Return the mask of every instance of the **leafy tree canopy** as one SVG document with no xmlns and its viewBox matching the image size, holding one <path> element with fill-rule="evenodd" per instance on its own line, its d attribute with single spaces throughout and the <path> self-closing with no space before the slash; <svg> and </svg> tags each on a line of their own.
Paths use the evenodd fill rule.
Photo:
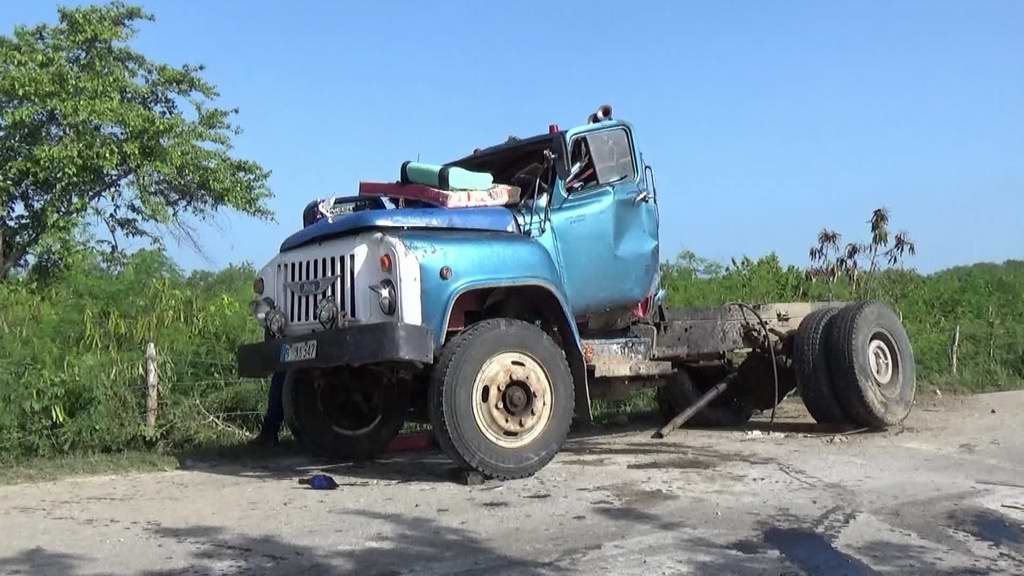
<svg viewBox="0 0 1024 576">
<path fill-rule="evenodd" d="M 137 7 L 114 1 L 108 5 L 60 9 L 57 25 L 18 26 L 11 36 L 0 36 L 0 279 L 42 252 L 51 260 L 76 244 L 83 223 L 102 224 L 110 234 L 92 242 L 120 253 L 119 239 L 132 238 L 159 244 L 162 231 L 194 243 L 188 222 L 211 218 L 219 208 L 229 208 L 259 218 L 272 217 L 264 203 L 271 195 L 266 183 L 270 173 L 254 162 L 231 156 L 231 139 L 240 132 L 231 117 L 238 111 L 211 105 L 218 95 L 215 87 L 201 78 L 202 66 L 186 65 L 179 67 L 153 62 L 129 46 L 140 21 L 153 21 L 153 17 Z"/>
</svg>

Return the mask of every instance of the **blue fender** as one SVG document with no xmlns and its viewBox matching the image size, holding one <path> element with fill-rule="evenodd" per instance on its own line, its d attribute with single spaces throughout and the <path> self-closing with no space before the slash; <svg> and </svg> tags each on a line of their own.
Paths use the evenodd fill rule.
<svg viewBox="0 0 1024 576">
<path fill-rule="evenodd" d="M 437 349 L 443 346 L 452 308 L 460 295 L 472 290 L 523 286 L 538 287 L 547 291 L 557 300 L 563 314 L 562 325 L 567 327 L 573 342 L 567 343 L 565 352 L 576 383 L 577 417 L 591 418 L 590 403 L 580 337 L 563 286 L 558 268 L 547 249 L 537 241 L 520 234 L 487 231 L 433 230 L 408 230 L 388 233 L 399 238 L 419 260 L 421 275 L 421 303 L 423 324 L 435 332 Z M 446 267 L 452 271 L 448 279 L 442 277 L 441 270 Z"/>
</svg>

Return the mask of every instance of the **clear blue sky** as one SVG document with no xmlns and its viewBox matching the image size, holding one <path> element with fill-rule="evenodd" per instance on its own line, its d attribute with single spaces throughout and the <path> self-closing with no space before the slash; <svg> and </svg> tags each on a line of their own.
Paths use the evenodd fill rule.
<svg viewBox="0 0 1024 576">
<path fill-rule="evenodd" d="M 822 225 L 863 240 L 872 208 L 889 207 L 895 229 L 909 229 L 921 253 L 910 262 L 925 272 L 973 261 L 1024 258 L 1024 1 L 921 2 L 399 2 L 142 2 L 159 20 L 143 27 L 135 45 L 152 58 L 175 64 L 202 63 L 222 94 L 221 105 L 240 108 L 237 153 L 271 168 L 276 225 L 226 215 L 201 230 L 208 258 L 172 245 L 172 254 L 186 267 L 217 267 L 243 259 L 262 264 L 299 223 L 302 206 L 312 197 L 355 192 L 358 180 L 393 180 L 403 159 L 442 162 L 514 135 L 542 133 L 551 121 L 566 127 L 582 122 L 597 104 L 608 102 L 636 127 L 639 145 L 658 172 L 664 258 L 684 248 L 714 259 L 777 252 L 786 263 L 805 264 L 807 250 Z M 55 3 L 6 1 L 0 11 L 0 30 L 9 35 L 15 24 L 56 20 Z"/>
</svg>

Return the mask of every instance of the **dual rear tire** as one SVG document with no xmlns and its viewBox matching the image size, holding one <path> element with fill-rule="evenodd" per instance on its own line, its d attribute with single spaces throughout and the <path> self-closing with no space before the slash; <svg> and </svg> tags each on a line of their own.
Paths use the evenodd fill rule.
<svg viewBox="0 0 1024 576">
<path fill-rule="evenodd" d="M 898 317 L 891 308 L 877 301 L 861 301 L 839 308 L 825 308 L 814 311 L 801 322 L 794 340 L 793 356 L 800 393 L 806 407 L 817 422 L 824 424 L 852 423 L 869 428 L 883 428 L 898 424 L 908 416 L 912 406 L 916 387 L 916 372 L 912 348 L 907 334 Z"/>
</svg>

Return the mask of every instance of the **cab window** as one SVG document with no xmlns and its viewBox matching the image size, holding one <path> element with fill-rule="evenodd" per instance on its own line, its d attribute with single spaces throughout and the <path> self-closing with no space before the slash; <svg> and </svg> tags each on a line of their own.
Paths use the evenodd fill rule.
<svg viewBox="0 0 1024 576">
<path fill-rule="evenodd" d="M 570 176 L 567 180 L 566 187 L 570 192 L 586 189 L 595 185 L 604 185 L 635 178 L 635 172 L 631 148 L 628 136 L 625 129 L 612 129 L 589 134 L 576 138 L 573 142 L 570 155 Z"/>
</svg>

